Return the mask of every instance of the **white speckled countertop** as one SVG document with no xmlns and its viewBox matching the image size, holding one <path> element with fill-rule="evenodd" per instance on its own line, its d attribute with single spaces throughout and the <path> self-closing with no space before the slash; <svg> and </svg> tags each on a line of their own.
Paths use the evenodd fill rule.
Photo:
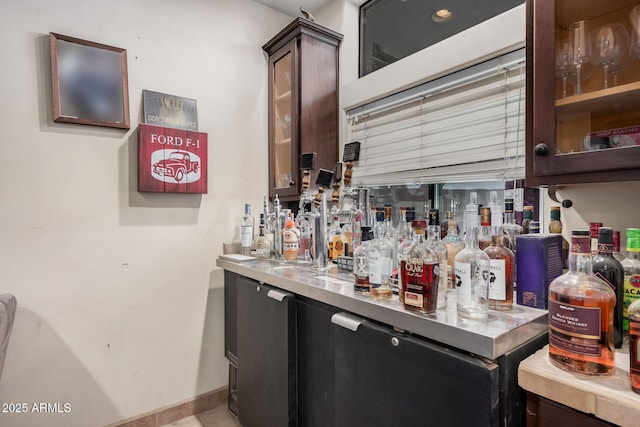
<svg viewBox="0 0 640 427">
<path fill-rule="evenodd" d="M 388 300 L 379 300 L 355 294 L 352 274 L 339 270 L 333 265 L 324 270 L 317 270 L 310 267 L 276 262 L 255 260 L 240 262 L 235 262 L 218 258 L 217 266 L 227 270 L 299 295 L 337 307 L 355 315 L 378 321 L 402 330 L 493 360 L 547 331 L 547 311 L 514 304 L 513 311 L 502 312 L 490 310 L 488 320 L 474 320 L 458 318 L 455 307 L 455 292 L 450 294 L 448 307 L 429 315 L 405 310 L 396 296 Z"/>
<path fill-rule="evenodd" d="M 521 387 L 530 392 L 588 414 L 592 414 L 601 419 L 622 426 L 640 426 L 640 395 L 631 390 L 629 374 L 629 354 L 624 351 L 615 351 L 616 372 L 611 376 L 588 376 L 563 370 L 553 365 L 549 359 L 548 352 L 548 346 L 545 347 L 521 362 L 518 371 L 518 382 Z"/>
</svg>

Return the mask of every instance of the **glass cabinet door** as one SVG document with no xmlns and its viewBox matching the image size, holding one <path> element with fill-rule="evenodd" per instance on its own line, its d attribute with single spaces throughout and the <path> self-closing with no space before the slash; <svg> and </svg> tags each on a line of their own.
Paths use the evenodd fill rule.
<svg viewBox="0 0 640 427">
<path fill-rule="evenodd" d="M 533 91 L 528 93 L 533 96 L 533 162 L 534 176 L 557 176 L 541 183 L 566 183 L 595 181 L 585 174 L 599 173 L 597 180 L 606 180 L 606 173 L 634 170 L 637 175 L 640 165 L 640 2 L 627 0 L 557 0 L 547 2 L 533 1 L 533 73 L 532 78 Z"/>
<path fill-rule="evenodd" d="M 272 80 L 271 84 L 272 98 L 271 132 L 272 156 L 273 189 L 281 195 L 286 195 L 290 191 L 278 191 L 282 190 L 295 189 L 297 166 L 293 162 L 297 154 L 295 132 L 296 127 L 293 106 L 293 87 L 292 82 L 294 78 L 293 71 L 293 50 L 289 50 L 283 55 L 273 61 Z"/>
</svg>

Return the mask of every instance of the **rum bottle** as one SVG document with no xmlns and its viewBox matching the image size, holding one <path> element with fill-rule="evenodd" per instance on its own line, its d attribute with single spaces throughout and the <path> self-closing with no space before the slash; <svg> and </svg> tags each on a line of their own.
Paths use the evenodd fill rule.
<svg viewBox="0 0 640 427">
<path fill-rule="evenodd" d="M 590 235 L 588 230 L 574 230 L 572 233 L 569 260 L 569 271 L 553 280 L 549 287 L 548 313 L 549 323 L 549 354 L 551 362 L 560 368 L 588 375 L 612 375 L 615 370 L 615 355 L 613 341 L 614 334 L 613 321 L 616 296 L 612 289 L 601 280 L 593 275 Z"/>
<path fill-rule="evenodd" d="M 629 347 L 630 369 L 630 377 L 631 387 L 634 392 L 640 393 L 640 300 L 636 300 L 628 307 L 629 337 Z"/>
<path fill-rule="evenodd" d="M 614 327 L 614 344 L 615 348 L 621 348 L 623 341 L 623 322 L 624 290 L 624 269 L 620 262 L 613 257 L 613 229 L 609 227 L 601 227 L 599 230 L 598 245 L 598 255 L 593 258 L 593 271 L 594 275 L 604 281 L 614 292 L 616 296 L 616 303 L 614 311 L 613 323 Z"/>
<path fill-rule="evenodd" d="M 489 300 L 488 289 L 490 270 L 490 261 L 488 255 L 478 248 L 477 228 L 471 228 L 467 230 L 465 241 L 465 248 L 456 255 L 455 260 L 455 265 L 457 296 L 457 312 L 459 316 L 464 317 L 482 319 L 488 317 Z"/>
<path fill-rule="evenodd" d="M 629 330 L 627 318 L 627 308 L 631 303 L 640 298 L 640 229 L 636 228 L 629 228 L 626 230 L 627 240 L 627 257 L 621 263 L 624 270 L 624 298 L 623 321 L 623 330 Z"/>
<path fill-rule="evenodd" d="M 440 238 L 439 210 L 435 209 L 429 210 L 428 236 L 425 244 L 436 253 L 439 262 L 438 273 L 439 278 L 437 300 L 437 308 L 446 308 L 447 304 L 447 291 L 448 287 L 447 278 L 447 265 L 448 261 L 447 248 Z"/>
<path fill-rule="evenodd" d="M 403 297 L 402 299 L 405 309 L 427 313 L 431 313 L 437 310 L 439 278 L 439 260 L 437 254 L 425 244 L 423 231 L 426 225 L 425 220 L 414 220 L 412 224 L 414 231 L 413 239 L 403 254 L 400 267 Z"/>
</svg>

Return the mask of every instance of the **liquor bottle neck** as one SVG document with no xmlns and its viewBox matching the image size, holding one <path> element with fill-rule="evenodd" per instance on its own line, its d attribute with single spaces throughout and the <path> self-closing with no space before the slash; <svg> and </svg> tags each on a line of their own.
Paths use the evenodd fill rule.
<svg viewBox="0 0 640 427">
<path fill-rule="evenodd" d="M 428 240 L 433 240 L 437 241 L 441 239 L 440 232 L 440 226 L 438 225 L 429 225 L 428 230 Z"/>
<path fill-rule="evenodd" d="M 478 229 L 474 227 L 467 229 L 467 231 L 465 237 L 465 245 L 467 248 L 474 249 L 479 249 L 478 238 Z"/>
<path fill-rule="evenodd" d="M 568 261 L 569 271 L 581 273 L 592 274 L 592 258 L 590 248 L 590 238 L 587 236 L 572 236 L 571 249 Z"/>
<path fill-rule="evenodd" d="M 515 223 L 515 216 L 513 211 L 507 212 L 509 211 L 505 211 L 504 215 L 506 224 L 511 224 Z"/>
</svg>

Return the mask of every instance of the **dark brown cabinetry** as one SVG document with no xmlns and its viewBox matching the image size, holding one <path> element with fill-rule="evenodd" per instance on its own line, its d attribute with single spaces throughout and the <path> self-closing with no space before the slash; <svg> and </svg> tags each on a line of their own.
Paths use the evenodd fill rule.
<svg viewBox="0 0 640 427">
<path fill-rule="evenodd" d="M 300 154 L 304 152 L 317 152 L 316 171 L 310 178 L 314 183 L 319 168 L 332 170 L 338 159 L 338 55 L 342 35 L 303 18 L 298 18 L 263 46 L 269 57 L 269 96 L 268 122 L 269 142 L 269 193 L 271 198 L 278 194 L 281 200 L 294 200 L 300 195 L 301 174 L 299 168 Z"/>
<path fill-rule="evenodd" d="M 623 0 L 527 0 L 527 81 L 526 166 L 528 186 L 631 180 L 640 180 L 640 44 L 636 50 L 632 45 L 640 43 L 634 33 L 640 32 L 640 22 L 632 23 L 632 10 L 638 5 L 637 1 Z M 615 24 L 621 24 L 623 36 L 616 38 Z M 622 45 L 618 55 L 612 49 L 619 40 Z M 590 42 L 590 49 L 584 41 L 586 36 Z M 609 77 L 605 85 L 605 68 Z M 571 25 L 583 21 L 587 24 Z"/>
</svg>

